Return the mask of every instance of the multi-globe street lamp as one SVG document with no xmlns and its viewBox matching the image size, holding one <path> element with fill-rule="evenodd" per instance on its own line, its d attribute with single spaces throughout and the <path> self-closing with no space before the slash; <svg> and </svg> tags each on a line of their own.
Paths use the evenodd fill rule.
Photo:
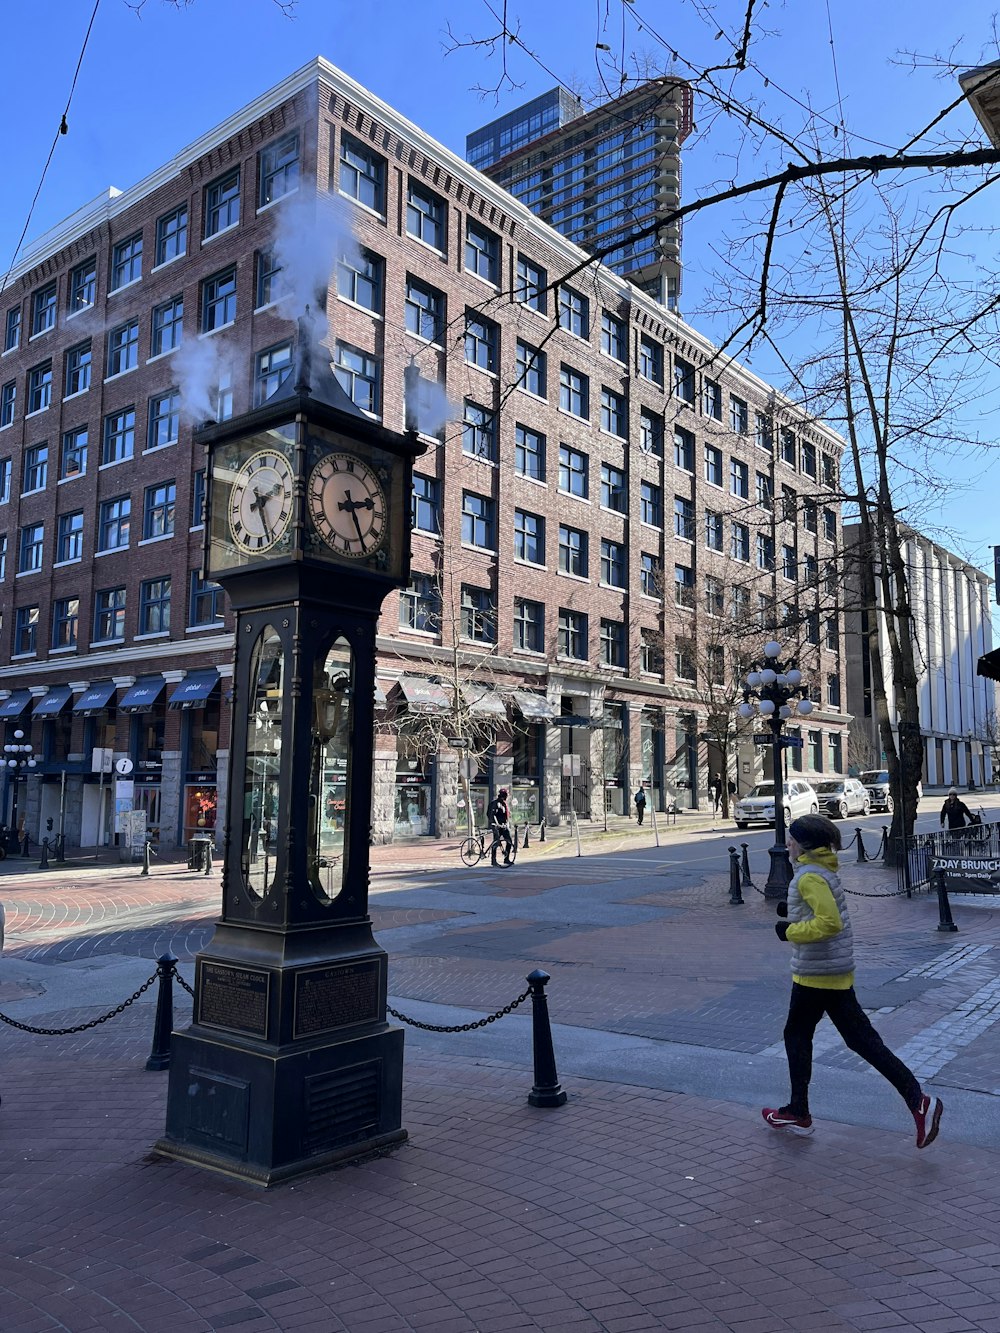
<svg viewBox="0 0 1000 1333">
<path fill-rule="evenodd" d="M 37 762 L 34 756 L 32 744 L 24 740 L 24 732 L 19 729 L 13 732 L 14 740 L 4 744 L 4 763 L 10 772 L 13 784 L 12 793 L 12 811 L 11 824 L 8 836 L 8 842 L 20 846 L 17 831 L 18 785 L 22 773 L 36 767 Z"/>
<path fill-rule="evenodd" d="M 792 872 L 786 844 L 785 798 L 783 780 L 782 750 L 789 742 L 781 735 L 784 722 L 792 716 L 805 716 L 812 712 L 813 705 L 801 683 L 803 676 L 793 661 L 780 661 L 781 645 L 773 639 L 764 645 L 764 660 L 753 664 L 745 679 L 744 700 L 738 707 L 738 714 L 746 720 L 758 716 L 767 721 L 770 729 L 774 798 L 775 845 L 770 849 L 770 868 L 763 895 L 768 899 L 786 898 Z"/>
</svg>

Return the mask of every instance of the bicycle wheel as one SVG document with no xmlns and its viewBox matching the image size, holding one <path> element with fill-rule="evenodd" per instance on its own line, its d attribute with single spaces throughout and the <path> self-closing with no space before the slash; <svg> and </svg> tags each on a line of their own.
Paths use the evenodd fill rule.
<svg viewBox="0 0 1000 1333">
<path fill-rule="evenodd" d="M 484 854 L 483 845 L 481 839 L 475 836 L 468 836 L 460 846 L 460 857 L 466 865 L 472 867 L 478 864 Z"/>
<path fill-rule="evenodd" d="M 518 848 L 518 844 L 517 831 L 516 827 L 512 827 L 511 832 L 511 842 L 508 854 L 510 862 L 513 863 L 516 859 Z"/>
</svg>

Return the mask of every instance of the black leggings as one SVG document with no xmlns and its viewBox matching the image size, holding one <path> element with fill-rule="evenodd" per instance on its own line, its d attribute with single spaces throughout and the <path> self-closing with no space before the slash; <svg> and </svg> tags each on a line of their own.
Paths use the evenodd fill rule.
<svg viewBox="0 0 1000 1333">
<path fill-rule="evenodd" d="M 838 990 L 804 986 L 793 982 L 789 1011 L 784 1033 L 791 1085 L 790 1109 L 794 1115 L 808 1116 L 808 1092 L 812 1069 L 812 1046 L 815 1029 L 822 1016 L 827 1014 L 850 1050 L 861 1056 L 896 1088 L 911 1111 L 918 1107 L 922 1093 L 920 1084 L 911 1071 L 886 1046 L 859 1004 L 854 989 Z"/>
</svg>

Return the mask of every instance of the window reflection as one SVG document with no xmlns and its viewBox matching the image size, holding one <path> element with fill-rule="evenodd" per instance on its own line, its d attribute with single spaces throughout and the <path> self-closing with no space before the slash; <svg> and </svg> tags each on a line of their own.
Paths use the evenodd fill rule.
<svg viewBox="0 0 1000 1333">
<path fill-rule="evenodd" d="M 353 680 L 351 647 L 345 639 L 337 638 L 323 661 L 316 661 L 313 686 L 313 738 L 311 750 L 309 851 L 310 876 L 315 887 L 328 898 L 333 899 L 343 887 L 345 828 L 350 756 L 351 700 Z"/>
<path fill-rule="evenodd" d="M 271 626 L 265 626 L 254 648 L 250 676 L 250 705 L 248 715 L 241 860 L 245 883 L 252 894 L 262 898 L 274 883 L 279 842 L 279 777 L 281 748 L 283 652 L 277 631 Z"/>
</svg>

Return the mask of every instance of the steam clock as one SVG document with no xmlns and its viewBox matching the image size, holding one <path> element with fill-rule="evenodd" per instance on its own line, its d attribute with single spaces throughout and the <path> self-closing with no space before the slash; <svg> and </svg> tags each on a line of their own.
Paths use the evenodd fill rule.
<svg viewBox="0 0 1000 1333">
<path fill-rule="evenodd" d="M 196 961 L 193 1022 L 173 1035 L 166 1126 L 158 1151 L 266 1185 L 401 1141 L 402 1031 L 386 1022 L 387 957 L 375 941 L 368 912 L 376 626 L 383 597 L 409 579 L 411 464 L 423 449 L 413 432 L 397 434 L 371 421 L 354 406 L 320 357 L 310 364 L 307 338 L 300 327 L 297 370 L 260 409 L 197 433 L 210 454 L 205 573 L 223 586 L 236 612 L 233 718 L 222 872 L 222 910 L 213 939 Z"/>
</svg>

